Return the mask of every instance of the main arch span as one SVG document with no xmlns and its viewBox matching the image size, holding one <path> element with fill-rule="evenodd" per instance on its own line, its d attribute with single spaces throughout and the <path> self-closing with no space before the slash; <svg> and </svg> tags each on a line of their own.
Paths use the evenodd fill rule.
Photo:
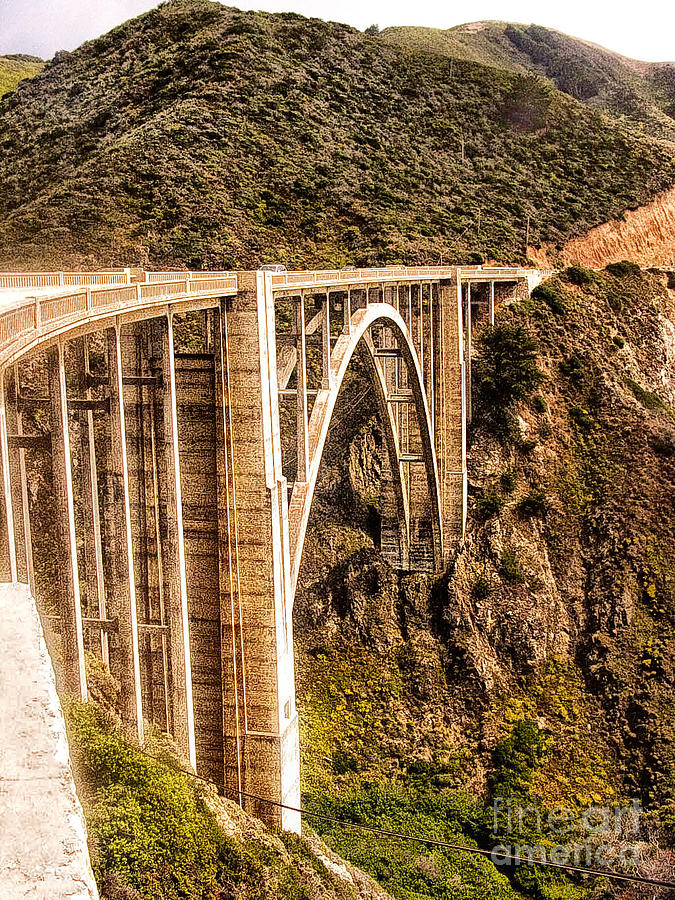
<svg viewBox="0 0 675 900">
<path fill-rule="evenodd" d="M 95 273 L 0 273 L 0 568 L 4 581 L 27 583 L 36 598 L 63 692 L 87 699 L 87 652 L 101 657 L 117 680 L 124 723 L 142 744 L 148 721 L 172 733 L 186 761 L 257 815 L 291 830 L 299 828 L 298 814 L 252 799 L 251 795 L 299 806 L 299 749 L 294 687 L 292 610 L 311 505 L 326 440 L 350 361 L 357 353 L 371 377 L 386 443 L 388 500 L 382 507 L 381 549 L 394 567 L 442 571 L 463 536 L 466 517 L 466 422 L 470 415 L 471 321 L 492 320 L 498 300 L 529 290 L 545 273 L 521 269 L 394 268 L 304 272 L 153 273 L 127 270 Z"/>
</svg>

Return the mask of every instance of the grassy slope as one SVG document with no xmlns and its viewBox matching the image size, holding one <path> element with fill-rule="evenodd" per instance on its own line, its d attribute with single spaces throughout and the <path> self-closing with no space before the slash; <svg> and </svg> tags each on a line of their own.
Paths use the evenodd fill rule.
<svg viewBox="0 0 675 900">
<path fill-rule="evenodd" d="M 455 58 L 471 60 L 513 71 L 529 71 L 548 78 L 559 89 L 582 101 L 618 116 L 627 115 L 636 127 L 660 137 L 675 141 L 675 64 L 647 64 L 627 59 L 606 49 L 541 26 L 493 22 L 458 26 L 447 30 L 407 27 L 386 29 L 382 34 L 385 39 L 398 45 L 429 51 Z"/>
<path fill-rule="evenodd" d="M 7 56 L 0 56 L 0 97 L 14 90 L 20 81 L 35 76 L 43 67 L 44 63 L 39 58 L 23 55 L 11 55 Z"/>
<path fill-rule="evenodd" d="M 401 49 L 343 26 L 294 16 L 242 12 L 195 0 L 183 0 L 162 6 L 70 54 L 61 55 L 0 105 L 3 142 L 0 151 L 0 261 L 3 265 L 151 263 L 241 267 L 277 259 L 290 266 L 407 261 L 465 260 L 470 249 L 504 261 L 521 259 L 528 215 L 533 239 L 558 243 L 649 199 L 675 182 L 675 162 L 670 146 L 632 136 L 624 127 L 556 92 L 525 97 L 516 76 L 479 65 Z"/>
<path fill-rule="evenodd" d="M 675 600 L 673 478 L 675 435 L 672 387 L 660 377 L 674 351 L 664 320 L 675 321 L 673 301 L 657 276 L 629 272 L 621 276 L 603 272 L 581 286 L 562 279 L 549 283 L 547 293 L 500 311 L 497 324 L 525 328 L 533 335 L 543 381 L 537 392 L 517 406 L 523 433 L 507 429 L 497 441 L 482 378 L 487 377 L 486 350 L 477 362 L 476 420 L 471 446 L 471 508 L 467 542 L 446 582 L 395 574 L 380 559 L 368 537 L 340 471 L 348 438 L 339 427 L 324 471 L 294 613 L 305 799 L 324 811 L 397 830 L 426 831 L 491 847 L 490 806 L 493 796 L 511 796 L 515 802 L 548 810 L 561 803 L 576 811 L 638 797 L 647 809 L 638 840 L 669 846 L 675 822 L 675 693 L 673 689 Z M 490 882 L 490 868 L 466 870 L 456 855 L 358 837 L 338 827 L 321 826 L 324 836 L 343 855 L 376 876 L 397 899 L 506 895 L 511 888 Z M 586 896 L 590 888 L 522 872 L 515 886 L 539 899 Z M 644 873 L 660 871 L 647 846 Z M 330 496 L 343 498 L 338 518 L 330 514 Z M 498 417 L 507 399 L 492 397 Z"/>
<path fill-rule="evenodd" d="M 86 816 L 93 867 L 103 900 L 315 900 L 391 900 L 369 877 L 336 858 L 308 829 L 302 838 L 289 834 L 273 834 L 257 820 L 247 816 L 235 803 L 220 798 L 215 790 L 178 771 L 176 758 L 166 736 L 149 734 L 144 754 L 128 740 L 111 714 L 99 704 L 71 704 L 68 710 L 68 732 L 78 791 Z M 102 681 L 114 690 L 110 677 L 101 673 Z"/>
</svg>

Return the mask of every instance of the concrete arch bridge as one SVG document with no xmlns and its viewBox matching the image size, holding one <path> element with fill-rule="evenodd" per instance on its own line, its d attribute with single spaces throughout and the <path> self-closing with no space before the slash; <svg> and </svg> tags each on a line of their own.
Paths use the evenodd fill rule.
<svg viewBox="0 0 675 900">
<path fill-rule="evenodd" d="M 142 744 L 146 721 L 172 733 L 187 761 L 254 813 L 285 828 L 299 829 L 298 814 L 246 799 L 245 792 L 299 806 L 299 751 L 294 689 L 292 609 L 307 524 L 326 438 L 349 361 L 358 354 L 375 387 L 387 451 L 381 537 L 382 552 L 395 566 L 441 571 L 454 547 L 462 540 L 466 516 L 466 424 L 471 412 L 471 335 L 474 322 L 493 319 L 496 303 L 527 293 L 548 273 L 516 268 L 394 268 L 297 272 L 138 272 L 0 274 L 0 571 L 3 581 L 28 584 L 37 602 L 62 690 L 84 699 L 88 694 L 85 650 L 93 651 L 107 664 L 120 685 L 123 719 Z"/>
</svg>

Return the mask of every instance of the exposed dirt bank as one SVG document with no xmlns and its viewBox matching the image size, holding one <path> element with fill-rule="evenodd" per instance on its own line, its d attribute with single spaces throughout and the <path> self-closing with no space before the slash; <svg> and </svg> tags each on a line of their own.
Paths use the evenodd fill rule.
<svg viewBox="0 0 675 900">
<path fill-rule="evenodd" d="M 629 259 L 643 266 L 675 265 L 675 188 L 660 194 L 653 202 L 634 210 L 628 210 L 621 219 L 615 219 L 594 228 L 581 237 L 573 239 L 566 244 L 558 261 L 564 265 L 577 263 L 589 267 L 598 268 L 623 259 Z M 529 250 L 530 258 L 544 264 L 549 264 L 555 255 L 548 249 Z"/>
</svg>

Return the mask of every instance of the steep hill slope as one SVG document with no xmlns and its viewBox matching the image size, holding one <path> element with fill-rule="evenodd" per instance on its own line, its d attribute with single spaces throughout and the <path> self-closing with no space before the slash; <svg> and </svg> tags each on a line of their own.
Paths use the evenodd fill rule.
<svg viewBox="0 0 675 900">
<path fill-rule="evenodd" d="M 24 55 L 6 55 L 0 57 L 0 97 L 14 90 L 21 80 L 32 77 L 38 73 L 44 65 L 43 61 L 36 57 Z"/>
<path fill-rule="evenodd" d="M 294 613 L 302 745 L 315 751 L 302 761 L 306 803 L 339 818 L 355 818 L 392 830 L 450 829 L 484 847 L 494 847 L 493 799 L 508 796 L 514 805 L 539 810 L 543 820 L 559 804 L 579 815 L 590 805 L 614 807 L 637 797 L 644 806 L 638 834 L 606 830 L 607 862 L 618 868 L 617 847 L 634 842 L 644 855 L 639 872 L 673 878 L 675 826 L 675 493 L 675 302 L 663 279 L 625 264 L 597 274 L 574 268 L 539 288 L 534 297 L 499 309 L 496 329 L 479 329 L 469 467 L 470 514 L 466 542 L 445 579 L 394 571 L 382 560 L 368 533 L 366 509 L 376 496 L 381 443 L 376 420 L 342 422 L 335 430 L 324 467 Z M 338 825 L 319 825 L 334 850 L 376 876 L 396 899 L 509 896 L 502 886 L 488 882 L 488 873 L 462 869 L 462 859 L 440 850 L 400 850 L 392 861 L 391 842 L 356 837 Z M 610 890 L 525 868 L 513 874 L 512 886 L 539 900 L 649 896 L 629 888 Z M 563 838 L 533 828 L 511 832 L 506 843 L 585 842 L 589 836 L 576 828 Z M 540 375 L 531 381 L 527 351 L 532 351 Z M 517 402 L 514 387 L 530 384 Z"/>
<path fill-rule="evenodd" d="M 355 263 L 465 260 L 475 250 L 500 261 L 523 259 L 528 217 L 532 241 L 558 244 L 651 199 L 675 184 L 675 162 L 671 146 L 631 135 L 624 127 L 552 89 L 535 89 L 520 76 L 471 63 L 405 50 L 341 25 L 294 16 L 243 12 L 201 0 L 174 0 L 69 54 L 59 54 L 41 74 L 0 103 L 0 259 L 2 266 L 130 264 L 244 267 L 275 259 L 295 266 Z"/>
<path fill-rule="evenodd" d="M 488 21 L 471 23 L 444 30 L 408 27 L 386 29 L 382 34 L 385 39 L 401 46 L 443 54 L 456 59 L 471 60 L 513 71 L 532 72 L 549 79 L 560 90 L 591 106 L 601 108 L 614 115 L 626 115 L 639 128 L 660 137 L 675 140 L 675 63 L 645 63 L 627 58 L 590 43 L 541 26 Z"/>
<path fill-rule="evenodd" d="M 215 789 L 180 771 L 181 765 L 166 735 L 151 734 L 142 753 L 123 732 L 113 709 L 118 687 L 98 662 L 99 703 L 71 704 L 68 709 L 69 741 L 79 796 L 83 801 L 93 866 L 102 900 L 308 900 L 392 900 L 371 878 L 335 856 L 306 826 L 302 837 L 271 832 L 234 803 L 219 797 Z"/>
</svg>

